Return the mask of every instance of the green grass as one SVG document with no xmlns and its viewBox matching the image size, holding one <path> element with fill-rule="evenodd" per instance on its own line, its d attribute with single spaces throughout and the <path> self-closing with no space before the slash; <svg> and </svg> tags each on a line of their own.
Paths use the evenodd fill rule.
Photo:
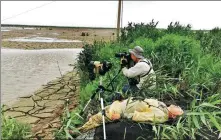
<svg viewBox="0 0 221 140">
<path fill-rule="evenodd" d="M 221 56 L 221 46 L 219 45 L 221 41 L 220 37 L 221 33 L 221 29 L 212 30 L 207 33 L 203 33 L 199 31 L 192 31 L 190 25 L 184 26 L 178 23 L 170 24 L 167 30 L 160 30 L 156 28 L 157 24 L 153 21 L 147 24 L 135 24 L 129 23 L 128 27 L 124 28 L 119 42 L 112 42 L 108 43 L 102 42 L 96 42 L 92 45 L 84 45 L 85 50 L 80 54 L 77 67 L 81 78 L 81 86 L 80 99 L 81 103 L 80 107 L 84 106 L 86 102 L 89 98 L 97 85 L 99 80 L 98 77 L 92 84 L 88 78 L 88 73 L 87 68 L 90 61 L 98 60 L 101 61 L 105 60 L 109 61 L 113 64 L 113 68 L 103 77 L 104 81 L 103 84 L 106 85 L 109 81 L 109 76 L 112 77 L 116 74 L 120 65 L 120 60 L 114 57 L 115 53 L 127 51 L 137 45 L 144 47 L 145 55 L 153 63 L 153 67 L 156 72 L 157 78 L 157 89 L 152 89 L 144 88 L 143 92 L 141 92 L 136 96 L 142 96 L 148 98 L 155 98 L 168 104 L 175 104 L 180 106 L 185 110 L 185 114 L 179 118 L 171 125 L 162 124 L 154 126 L 155 137 L 158 138 L 184 139 L 189 138 L 193 139 L 200 138 L 208 139 L 213 138 L 204 133 L 209 133 L 214 136 L 219 132 L 221 132 L 221 101 Z M 128 80 L 121 74 L 115 81 L 114 86 L 117 91 L 120 91 L 122 87 Z"/>
<path fill-rule="evenodd" d="M 2 140 L 3 139 L 8 139 L 6 140 L 13 139 L 26 139 L 31 136 L 31 127 L 27 124 L 23 124 L 18 122 L 13 118 L 9 118 L 5 117 L 2 113 L 1 120 L 2 127 L 1 125 L 2 132 L 1 135 Z"/>
</svg>

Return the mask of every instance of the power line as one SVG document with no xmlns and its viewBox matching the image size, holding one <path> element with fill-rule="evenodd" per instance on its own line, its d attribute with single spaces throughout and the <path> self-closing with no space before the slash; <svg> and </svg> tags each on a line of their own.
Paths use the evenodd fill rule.
<svg viewBox="0 0 221 140">
<path fill-rule="evenodd" d="M 29 12 L 42 7 L 52 3 L 57 1 L 52 1 L 52 2 L 41 5 L 32 9 L 26 11 L 13 16 L 6 18 L 2 20 L 1 21 L 1 22 L 9 19 L 14 18 L 18 16 Z"/>
</svg>

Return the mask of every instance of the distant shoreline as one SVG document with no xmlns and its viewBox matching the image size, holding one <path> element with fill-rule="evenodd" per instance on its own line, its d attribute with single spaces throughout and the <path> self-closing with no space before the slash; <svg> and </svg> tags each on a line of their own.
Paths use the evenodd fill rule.
<svg viewBox="0 0 221 140">
<path fill-rule="evenodd" d="M 42 25 L 29 25 L 15 24 L 1 24 L 1 27 L 26 27 L 41 28 L 66 28 L 66 29 L 70 28 L 75 29 L 115 29 L 117 28 L 105 27 L 82 27 L 68 26 L 56 26 Z"/>
<path fill-rule="evenodd" d="M 80 27 L 74 26 L 58 26 L 42 25 L 31 25 L 15 24 L 1 24 L 1 27 L 26 27 L 41 28 L 56 28 L 71 29 L 105 29 L 103 30 L 108 29 L 116 29 L 117 31 L 117 28 L 107 27 L 82 27 L 78 26 Z M 209 31 L 211 30 L 206 30 L 200 29 L 196 30 L 190 29 L 193 31 L 200 31 L 200 30 L 205 31 Z M 160 29 L 165 30 L 165 28 L 157 28 Z"/>
</svg>

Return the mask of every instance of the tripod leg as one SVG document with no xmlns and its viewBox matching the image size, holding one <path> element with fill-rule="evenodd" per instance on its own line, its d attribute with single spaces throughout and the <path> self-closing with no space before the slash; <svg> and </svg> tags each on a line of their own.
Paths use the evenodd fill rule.
<svg viewBox="0 0 221 140">
<path fill-rule="evenodd" d="M 105 111 L 103 102 L 103 98 L 101 98 L 101 103 L 102 113 L 103 127 L 104 139 L 106 140 L 106 135 L 105 122 Z"/>
<path fill-rule="evenodd" d="M 82 111 L 83 113 L 91 101 L 91 98 L 87 103 Z"/>
<path fill-rule="evenodd" d="M 87 103 L 83 109 L 80 113 L 80 115 L 83 115 L 84 112 L 87 107 L 91 101 L 93 99 L 94 99 L 95 96 L 97 92 L 94 92 L 91 97 L 89 101 Z"/>
</svg>

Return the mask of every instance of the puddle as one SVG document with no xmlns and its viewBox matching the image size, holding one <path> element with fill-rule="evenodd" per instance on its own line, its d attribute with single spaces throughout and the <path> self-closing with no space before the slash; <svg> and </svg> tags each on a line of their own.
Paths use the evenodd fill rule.
<svg viewBox="0 0 221 140">
<path fill-rule="evenodd" d="M 60 35 L 57 33 L 52 33 L 52 35 Z"/>
<path fill-rule="evenodd" d="M 4 30 L 10 30 L 8 31 L 15 30 L 22 30 L 22 28 L 20 27 L 1 27 L 1 31 Z"/>
<path fill-rule="evenodd" d="M 35 30 L 37 28 L 25 27 L 1 27 L 1 31 L 7 30 L 11 31 L 12 30 L 21 30 L 25 29 L 30 30 Z"/>
<path fill-rule="evenodd" d="M 73 40 L 59 39 L 55 38 L 43 37 L 38 37 L 32 36 L 30 37 L 24 37 L 12 38 L 2 40 L 4 41 L 9 41 L 24 42 L 43 42 L 47 43 L 58 42 L 74 42 L 78 43 L 79 42 L 83 42 L 79 40 Z"/>
<path fill-rule="evenodd" d="M 76 62 L 77 56 L 82 49 L 49 49 L 33 50 L 13 49 L 5 48 L 1 48 L 1 99 L 2 103 L 7 104 L 12 104 L 18 97 L 32 94 L 32 93 L 40 88 L 44 84 L 60 76 L 60 72 L 57 63 L 58 62 L 62 74 L 67 73 L 65 72 L 70 71 L 74 68 L 68 65 Z"/>
<path fill-rule="evenodd" d="M 12 30 L 1 29 L 1 32 L 5 32 L 10 31 Z"/>
<path fill-rule="evenodd" d="M 36 28 L 25 27 L 24 29 L 29 30 L 35 30 Z"/>
</svg>

